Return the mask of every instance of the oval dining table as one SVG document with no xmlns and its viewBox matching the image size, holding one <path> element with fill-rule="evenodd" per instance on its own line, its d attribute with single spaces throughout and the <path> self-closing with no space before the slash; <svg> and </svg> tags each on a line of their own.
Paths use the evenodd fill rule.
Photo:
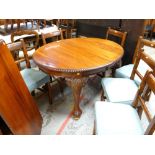
<svg viewBox="0 0 155 155">
<path fill-rule="evenodd" d="M 72 38 L 70 39 L 66 39 L 49 43 L 37 49 L 33 55 L 34 62 L 36 63 L 41 70 L 50 75 L 58 76 L 63 77 L 65 78 L 69 86 L 72 88 L 74 100 L 73 114 L 73 118 L 75 119 L 79 119 L 82 113 L 82 111 L 79 106 L 80 96 L 81 91 L 89 76 L 102 72 L 108 67 L 112 66 L 113 65 L 121 59 L 124 53 L 124 51 L 122 47 L 118 44 L 112 41 L 104 39 L 96 38 Z"/>
</svg>

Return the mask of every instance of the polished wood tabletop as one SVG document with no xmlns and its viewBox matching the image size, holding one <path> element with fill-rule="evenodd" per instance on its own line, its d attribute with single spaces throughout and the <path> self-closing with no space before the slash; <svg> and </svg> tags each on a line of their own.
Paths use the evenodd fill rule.
<svg viewBox="0 0 155 155">
<path fill-rule="evenodd" d="M 67 39 L 55 42 L 53 42 L 41 47 L 34 53 L 33 58 L 36 63 L 40 68 L 41 69 L 47 73 L 56 75 L 71 76 L 75 75 L 80 76 L 85 76 L 96 73 L 102 71 L 105 67 L 113 64 L 119 60 L 120 60 L 123 55 L 124 52 L 122 47 L 118 44 L 112 41 L 104 39 L 94 38 L 75 38 L 73 39 Z"/>
<path fill-rule="evenodd" d="M 121 59 L 124 53 L 124 51 L 122 47 L 118 44 L 112 41 L 104 39 L 94 38 L 74 38 L 70 39 L 66 39 L 50 43 L 43 46 L 36 50 L 36 51 L 33 55 L 33 59 L 40 69 L 48 74 L 53 75 L 65 77 L 66 80 L 69 85 L 72 88 L 75 102 L 73 110 L 73 115 L 75 119 L 81 118 L 80 117 L 82 113 L 82 112 L 79 106 L 79 102 L 81 90 L 89 76 L 103 71 L 108 67 L 113 65 Z"/>
</svg>

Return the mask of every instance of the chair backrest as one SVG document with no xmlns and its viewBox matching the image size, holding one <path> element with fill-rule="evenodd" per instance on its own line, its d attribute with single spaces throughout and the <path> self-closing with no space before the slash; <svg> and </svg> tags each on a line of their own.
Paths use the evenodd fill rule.
<svg viewBox="0 0 155 155">
<path fill-rule="evenodd" d="M 20 41 L 8 44 L 7 45 L 7 46 L 9 49 L 15 61 L 15 62 L 17 65 L 19 69 L 20 70 L 21 70 L 20 63 L 25 61 L 26 65 L 27 68 L 31 68 L 30 62 L 28 56 L 25 44 L 23 39 L 20 40 Z M 19 51 L 22 51 L 24 55 L 24 57 L 19 59 L 18 54 Z"/>
<path fill-rule="evenodd" d="M 70 26 L 70 28 L 72 28 L 76 27 L 76 19 L 58 19 L 57 22 L 57 26 L 60 27 L 62 25 L 66 26 Z"/>
<path fill-rule="evenodd" d="M 133 107 L 137 108 L 137 110 L 139 114 L 139 115 L 141 119 L 142 112 L 144 112 L 149 123 L 149 124 L 144 134 L 148 135 L 153 134 L 153 133 L 155 129 L 155 115 L 153 118 L 152 115 L 149 110 L 146 104 L 149 103 L 145 101 L 145 96 L 147 92 L 146 90 L 149 88 L 155 95 L 155 71 L 147 71 L 143 79 L 137 92 L 136 96 L 132 105 Z"/>
<path fill-rule="evenodd" d="M 57 22 L 57 26 L 60 27 L 62 25 L 68 26 L 69 22 L 69 20 L 67 19 L 58 19 Z"/>
<path fill-rule="evenodd" d="M 154 42 L 144 39 L 141 35 L 138 40 L 134 54 L 132 63 L 134 64 L 138 56 L 138 54 L 141 48 L 145 47 L 144 46 L 148 47 L 155 48 L 155 42 Z"/>
<path fill-rule="evenodd" d="M 76 19 L 69 19 L 68 23 L 70 24 L 67 24 L 71 26 L 71 28 L 76 28 L 77 23 Z"/>
<path fill-rule="evenodd" d="M 29 51 L 33 49 L 37 50 L 36 49 L 38 48 L 39 42 L 39 34 L 34 30 L 18 30 L 20 31 L 16 31 L 12 33 L 11 34 L 11 41 L 13 42 L 20 41 L 18 40 L 23 39 L 26 45 L 27 52 L 28 51 Z"/>
<path fill-rule="evenodd" d="M 63 36 L 62 31 L 60 28 L 59 31 L 49 32 L 43 32 L 41 33 L 43 44 L 43 45 L 47 44 L 46 39 L 51 38 L 55 38 L 55 36 L 57 41 L 59 36 L 61 40 L 62 38 L 63 40 Z"/>
<path fill-rule="evenodd" d="M 141 51 L 139 51 L 138 56 L 134 65 L 131 75 L 130 79 L 132 79 L 133 80 L 136 74 L 142 81 L 143 77 L 142 73 L 139 72 L 138 67 L 138 66 L 140 62 L 140 60 L 142 60 L 149 66 L 151 70 L 155 70 L 155 61 L 151 56 L 144 52 L 144 49 L 141 49 Z"/>
<path fill-rule="evenodd" d="M 60 28 L 61 28 L 62 33 L 64 37 L 62 38 L 66 38 L 64 39 L 68 38 L 68 34 L 70 29 L 70 26 L 69 19 L 58 19 L 56 23 L 57 27 Z"/>
<path fill-rule="evenodd" d="M 108 28 L 106 35 L 106 39 L 109 39 L 109 35 L 110 37 L 111 35 L 117 37 L 121 39 L 121 43 L 120 43 L 122 47 L 124 47 L 125 41 L 127 34 L 127 32 L 123 32 L 116 30 L 113 29 L 109 27 Z"/>
</svg>

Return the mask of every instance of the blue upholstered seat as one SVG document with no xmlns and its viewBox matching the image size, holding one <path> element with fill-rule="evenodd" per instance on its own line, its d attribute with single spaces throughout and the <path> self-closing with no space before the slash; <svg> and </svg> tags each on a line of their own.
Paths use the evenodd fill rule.
<svg viewBox="0 0 155 155">
<path fill-rule="evenodd" d="M 134 83 L 136 82 L 127 78 L 102 78 L 101 83 L 106 97 L 109 102 L 117 102 L 115 103 L 119 102 L 123 103 L 128 104 L 130 105 L 133 101 L 135 97 L 138 87 L 136 83 Z"/>
<path fill-rule="evenodd" d="M 13 56 L 15 55 L 17 51 L 21 50 L 21 53 L 22 51 L 24 57 L 22 59 L 18 59 L 15 57 L 13 57 L 18 65 L 18 67 L 25 83 L 27 86 L 30 92 L 33 92 L 33 95 L 35 95 L 35 89 L 39 88 L 43 85 L 45 84 L 47 86 L 49 101 L 49 103 L 52 103 L 52 98 L 50 82 L 51 82 L 50 77 L 50 76 L 46 74 L 39 70 L 34 70 L 36 69 L 31 68 L 30 60 L 29 60 L 25 43 L 23 39 L 21 39 L 21 40 L 7 45 L 11 52 L 12 52 Z M 30 32 L 28 31 L 24 31 L 28 33 Z M 19 33 L 21 33 L 20 31 Z M 36 33 L 35 31 L 34 33 Z M 25 65 L 26 63 L 26 67 Z"/>
<path fill-rule="evenodd" d="M 132 134 L 136 135 L 140 135 L 144 134 L 144 131 L 141 124 L 140 119 L 137 113 L 136 109 L 129 105 L 123 104 L 117 103 L 119 104 L 109 103 L 110 102 L 97 101 L 95 104 L 95 131 L 97 135 L 105 135 L 110 134 L 108 135 L 117 134 L 125 134 L 129 135 Z"/>
<path fill-rule="evenodd" d="M 101 83 L 103 88 L 103 92 L 102 96 L 104 95 L 107 99 L 109 102 L 113 102 L 117 103 L 118 102 L 120 103 L 131 104 L 134 99 L 141 80 L 139 79 L 139 81 L 129 79 L 130 78 L 102 78 Z M 136 65 L 135 63 L 135 68 L 133 67 L 133 75 L 137 76 L 137 80 L 138 80 L 138 75 L 140 79 L 141 78 L 143 78 L 146 71 L 154 69 L 154 65 L 155 63 L 153 59 L 149 55 L 144 52 L 141 51 L 138 56 L 137 61 Z M 129 68 L 131 70 L 132 65 L 131 67 L 130 65 Z M 138 63 L 139 62 L 141 63 Z"/>
<path fill-rule="evenodd" d="M 49 75 L 46 74 L 41 71 L 33 69 L 25 68 L 27 69 L 25 69 L 21 71 L 20 71 L 23 78 L 30 92 L 37 88 L 38 88 L 44 84 L 50 81 L 50 79 Z"/>
<path fill-rule="evenodd" d="M 135 64 L 128 64 L 130 65 L 126 65 L 121 67 L 117 69 L 116 68 L 115 75 L 113 75 L 117 78 L 130 78 L 134 65 Z"/>
<path fill-rule="evenodd" d="M 154 133 L 155 129 L 155 118 L 154 111 L 150 111 L 150 106 L 148 106 L 148 103 L 153 101 L 154 103 L 154 100 L 147 100 L 149 99 L 145 97 L 148 93 L 146 90 L 146 88 L 150 90 L 154 95 L 155 93 L 155 73 L 152 71 L 147 71 L 143 78 L 138 90 L 132 103 L 132 105 L 124 104 L 122 104 L 122 102 L 115 103 L 111 102 L 97 101 L 95 104 L 95 127 L 94 134 L 101 135 L 106 135 L 110 134 L 110 135 L 114 134 L 119 135 L 119 134 L 134 135 L 141 135 L 145 134 L 146 135 L 150 135 Z M 147 124 L 145 126 L 143 123 L 143 119 L 141 114 L 146 117 Z M 127 91 L 130 89 L 128 87 Z M 155 65 L 155 62 L 152 63 Z"/>
<path fill-rule="evenodd" d="M 126 65 L 117 69 L 116 68 L 115 75 L 113 75 L 117 78 L 130 78 L 134 65 L 135 64 L 128 64 L 130 65 Z M 144 77 L 145 72 L 149 69 L 151 68 L 143 61 L 140 61 L 138 68 L 138 70 Z M 139 85 L 141 81 L 141 80 L 136 74 L 134 80 L 135 81 L 137 85 Z"/>
</svg>

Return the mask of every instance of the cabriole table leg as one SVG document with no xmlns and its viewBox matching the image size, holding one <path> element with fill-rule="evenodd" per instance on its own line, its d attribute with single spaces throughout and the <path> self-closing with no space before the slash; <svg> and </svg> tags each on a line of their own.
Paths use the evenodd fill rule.
<svg viewBox="0 0 155 155">
<path fill-rule="evenodd" d="M 82 110 L 81 110 L 79 105 L 80 101 L 80 96 L 82 88 L 82 86 L 83 88 L 87 80 L 87 78 L 76 79 L 70 78 L 66 78 L 66 80 L 69 86 L 72 88 L 74 100 L 73 116 L 73 118 L 76 120 L 78 120 L 80 117 L 82 113 Z"/>
</svg>

